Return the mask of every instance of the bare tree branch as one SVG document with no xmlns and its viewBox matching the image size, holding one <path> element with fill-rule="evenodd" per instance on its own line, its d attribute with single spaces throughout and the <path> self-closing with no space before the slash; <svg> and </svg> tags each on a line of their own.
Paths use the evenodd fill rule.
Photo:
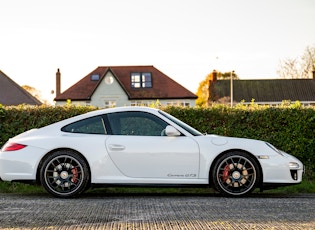
<svg viewBox="0 0 315 230">
<path fill-rule="evenodd" d="M 288 58 L 282 61 L 280 61 L 278 70 L 277 71 L 278 75 L 282 78 L 311 78 L 313 73 L 311 72 L 315 70 L 315 47 L 308 46 L 305 50 L 303 56 L 299 57 L 292 59 L 293 58 Z"/>
</svg>

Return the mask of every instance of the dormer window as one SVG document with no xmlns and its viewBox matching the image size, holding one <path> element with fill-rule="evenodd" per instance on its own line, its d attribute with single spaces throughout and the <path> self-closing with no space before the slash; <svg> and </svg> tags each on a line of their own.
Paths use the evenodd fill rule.
<svg viewBox="0 0 315 230">
<path fill-rule="evenodd" d="M 134 72 L 132 73 L 131 74 L 131 87 L 134 88 L 152 88 L 152 76 L 150 72 Z"/>
<path fill-rule="evenodd" d="M 99 81 L 100 77 L 100 75 L 98 74 L 93 74 L 91 77 L 91 81 Z"/>
</svg>

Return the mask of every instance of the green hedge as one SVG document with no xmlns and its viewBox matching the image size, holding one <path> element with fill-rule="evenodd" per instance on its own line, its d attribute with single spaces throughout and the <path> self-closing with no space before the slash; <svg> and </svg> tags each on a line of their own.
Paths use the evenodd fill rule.
<svg viewBox="0 0 315 230">
<path fill-rule="evenodd" d="M 315 108 L 304 108 L 289 106 L 276 108 L 260 106 L 241 106 L 233 108 L 226 106 L 215 106 L 210 108 L 166 108 L 165 111 L 168 112 L 204 133 L 228 136 L 241 137 L 264 140 L 271 143 L 278 148 L 297 157 L 306 165 L 308 177 L 313 177 L 315 173 Z"/>
<path fill-rule="evenodd" d="M 26 105 L 16 106 L 4 107 L 0 105 L 0 146 L 2 146 L 9 138 L 14 136 L 27 130 L 35 128 L 39 128 L 53 123 L 71 117 L 91 111 L 97 109 L 93 107 L 83 106 L 73 106 L 69 105 L 61 107 L 41 106 L 37 107 L 25 106 Z"/>
<path fill-rule="evenodd" d="M 169 107 L 162 109 L 189 124 L 204 133 L 211 133 L 220 135 L 251 138 L 267 141 L 271 143 L 278 148 L 299 158 L 307 167 L 307 171 L 308 177 L 312 177 L 315 173 L 315 108 L 303 108 L 298 104 L 296 104 L 275 108 L 253 105 L 246 106 L 241 104 L 233 108 L 227 106 L 219 105 L 208 108 L 191 108 Z M 97 109 L 93 107 L 73 106 L 68 105 L 63 107 L 49 107 L 45 106 L 35 107 L 22 106 L 12 107 L 4 107 L 0 105 L 0 146 L 2 146 L 9 138 L 27 130 L 40 127 L 80 114 Z"/>
</svg>

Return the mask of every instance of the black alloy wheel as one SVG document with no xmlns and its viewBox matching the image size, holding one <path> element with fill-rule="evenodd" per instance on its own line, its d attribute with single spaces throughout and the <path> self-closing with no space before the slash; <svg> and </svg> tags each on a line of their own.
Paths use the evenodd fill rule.
<svg viewBox="0 0 315 230">
<path fill-rule="evenodd" d="M 89 185 L 90 175 L 88 167 L 85 161 L 76 153 L 72 151 L 66 150 L 61 150 L 53 153 L 46 158 L 43 162 L 40 171 L 40 180 L 43 186 L 48 192 L 57 197 L 63 198 L 72 197 L 76 196 L 84 192 Z"/>
<path fill-rule="evenodd" d="M 216 190 L 225 195 L 234 196 L 240 196 L 248 194 L 252 192 L 256 187 L 260 180 L 260 176 L 261 174 L 257 163 L 252 156 L 247 153 L 239 151 L 229 152 L 223 155 L 215 162 L 214 169 L 212 172 L 212 181 Z"/>
</svg>

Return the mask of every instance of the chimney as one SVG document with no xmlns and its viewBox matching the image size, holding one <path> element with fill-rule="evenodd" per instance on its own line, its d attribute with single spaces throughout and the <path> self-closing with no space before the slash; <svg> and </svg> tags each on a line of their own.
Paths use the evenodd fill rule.
<svg viewBox="0 0 315 230">
<path fill-rule="evenodd" d="M 217 71 L 215 70 L 213 70 L 212 75 L 212 80 L 215 84 L 217 80 Z"/>
<path fill-rule="evenodd" d="M 61 84 L 61 74 L 59 68 L 57 69 L 56 78 L 56 96 L 57 98 L 60 94 Z"/>
</svg>

